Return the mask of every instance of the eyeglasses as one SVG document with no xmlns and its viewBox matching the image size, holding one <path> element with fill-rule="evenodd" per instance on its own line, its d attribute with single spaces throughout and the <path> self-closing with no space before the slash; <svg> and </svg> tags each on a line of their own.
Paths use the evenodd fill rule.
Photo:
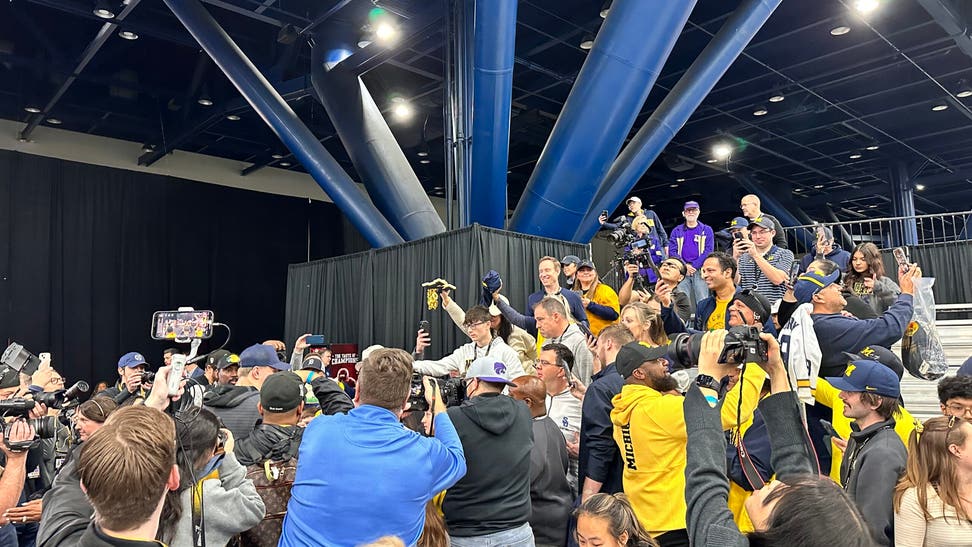
<svg viewBox="0 0 972 547">
<path fill-rule="evenodd" d="M 541 366 L 541 367 L 546 366 L 559 366 L 558 363 L 546 361 L 541 359 L 537 361 L 537 364 Z"/>
<path fill-rule="evenodd" d="M 473 328 L 475 328 L 485 324 L 486 324 L 490 323 L 486 321 L 479 321 L 481 322 L 469 323 L 465 323 L 463 326 L 464 329 L 469 330 Z"/>
<path fill-rule="evenodd" d="M 52 377 L 48 382 L 48 383 L 58 385 L 62 385 L 66 382 L 65 381 L 63 377 Z"/>
<path fill-rule="evenodd" d="M 963 416 L 965 415 L 972 414 L 972 406 L 967 406 L 956 403 L 950 403 L 946 406 L 952 416 L 959 415 Z"/>
</svg>

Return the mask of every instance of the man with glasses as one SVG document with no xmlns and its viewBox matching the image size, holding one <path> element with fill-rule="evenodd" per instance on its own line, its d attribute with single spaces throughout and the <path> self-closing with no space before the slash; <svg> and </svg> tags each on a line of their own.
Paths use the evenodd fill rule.
<svg viewBox="0 0 972 547">
<path fill-rule="evenodd" d="M 756 217 L 751 220 L 749 226 L 751 240 L 736 240 L 733 249 L 733 256 L 737 260 L 740 277 L 740 286 L 744 288 L 754 288 L 771 302 L 781 299 L 786 289 L 785 285 L 789 277 L 789 271 L 794 260 L 793 253 L 774 244 L 773 238 L 776 233 L 773 221 L 765 217 Z"/>
<path fill-rule="evenodd" d="M 578 470 L 579 436 L 582 419 L 582 400 L 575 395 L 575 381 L 571 372 L 574 364 L 574 356 L 567 346 L 557 343 L 551 343 L 543 346 L 537 362 L 537 376 L 542 380 L 547 394 L 545 399 L 546 413 L 562 432 L 567 445 L 569 460 L 568 480 L 572 492 L 576 497 L 578 486 Z"/>
<path fill-rule="evenodd" d="M 680 285 L 682 292 L 688 294 L 693 312 L 697 303 L 708 296 L 708 289 L 699 271 L 705 259 L 714 249 L 714 242 L 715 238 L 711 227 L 699 221 L 700 210 L 699 203 L 695 201 L 686 201 L 683 210 L 684 223 L 674 228 L 668 244 L 668 255 L 679 259 L 683 262 L 686 269 L 685 276 Z"/>
<path fill-rule="evenodd" d="M 972 376 L 962 375 L 947 377 L 939 381 L 938 388 L 938 394 L 941 406 L 942 413 L 947 416 L 952 416 L 972 420 Z"/>
<path fill-rule="evenodd" d="M 453 353 L 438 360 L 416 360 L 413 364 L 414 371 L 431 376 L 464 376 L 469 365 L 478 358 L 488 356 L 505 364 L 510 378 L 515 378 L 525 375 L 518 353 L 492 332 L 490 324 L 491 317 L 488 308 L 481 306 L 475 306 L 466 312 L 463 326 L 472 341 L 457 348 Z M 421 354 L 431 343 L 431 337 L 423 331 L 419 331 L 416 341 L 416 354 Z"/>
</svg>

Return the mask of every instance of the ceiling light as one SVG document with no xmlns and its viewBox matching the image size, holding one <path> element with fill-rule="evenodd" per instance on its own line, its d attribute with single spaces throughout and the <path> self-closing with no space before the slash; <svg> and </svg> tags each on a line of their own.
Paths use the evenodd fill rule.
<svg viewBox="0 0 972 547">
<path fill-rule="evenodd" d="M 278 165 L 282 167 L 287 167 L 291 166 L 291 163 L 289 162 L 279 162 Z"/>
<path fill-rule="evenodd" d="M 879 145 L 874 144 L 876 145 L 871 145 L 866 147 L 865 149 L 869 151 L 874 151 L 879 149 Z"/>
<path fill-rule="evenodd" d="M 725 143 L 719 143 L 714 145 L 712 149 L 713 156 L 717 159 L 725 159 L 729 157 L 732 152 L 732 148 L 729 144 Z"/>
<path fill-rule="evenodd" d="M 925 189 L 925 185 L 923 184 L 916 184 L 915 186 L 915 190 L 920 191 L 924 190 Z"/>
<path fill-rule="evenodd" d="M 124 39 L 129 40 L 136 40 L 139 38 L 138 34 L 132 31 L 128 30 L 119 31 L 118 36 Z"/>
<path fill-rule="evenodd" d="M 394 41 L 398 35 L 398 29 L 388 22 L 380 22 L 375 28 L 375 36 L 376 40 L 385 44 L 388 44 Z"/>
<path fill-rule="evenodd" d="M 845 25 L 841 25 L 833 28 L 829 31 L 832 36 L 841 36 L 846 34 L 850 32 L 851 28 Z"/>
<path fill-rule="evenodd" d="M 423 159 L 419 161 L 419 163 L 424 164 L 430 164 L 431 162 L 431 160 L 427 159 Z"/>
<path fill-rule="evenodd" d="M 106 0 L 97 0 L 94 7 L 93 12 L 97 17 L 104 19 L 111 19 L 115 17 L 115 13 L 111 8 Z"/>
<path fill-rule="evenodd" d="M 213 105 L 214 103 L 208 96 L 204 95 L 202 96 L 198 97 L 197 102 L 199 105 L 208 107 Z"/>
<path fill-rule="evenodd" d="M 762 106 L 755 108 L 757 109 L 753 111 L 753 116 L 763 116 L 769 113 L 766 107 Z"/>
<path fill-rule="evenodd" d="M 684 178 L 678 178 L 677 177 L 676 182 L 684 182 L 687 180 Z"/>
<path fill-rule="evenodd" d="M 54 125 L 61 125 L 62 123 L 63 122 L 59 119 L 55 118 L 47 118 L 47 123 Z"/>
<path fill-rule="evenodd" d="M 364 48 L 369 46 L 372 42 L 370 39 L 363 37 L 357 42 L 357 46 L 360 48 Z"/>
<path fill-rule="evenodd" d="M 417 156 L 422 157 L 426 157 L 430 154 L 426 151 L 419 151 L 418 153 L 417 151 Z"/>
<path fill-rule="evenodd" d="M 868 208 L 875 208 L 879 207 L 875 204 L 872 204 L 868 205 Z"/>
<path fill-rule="evenodd" d="M 33 106 L 28 106 L 23 109 L 27 112 L 34 114 L 40 113 L 42 111 L 39 107 Z"/>
<path fill-rule="evenodd" d="M 815 189 L 821 189 L 825 186 L 822 184 L 817 184 L 812 187 Z"/>
<path fill-rule="evenodd" d="M 238 121 L 241 119 L 240 116 L 233 114 L 231 114 L 226 116 L 226 119 L 232 121 Z"/>
<path fill-rule="evenodd" d="M 599 14 L 602 19 L 606 18 L 610 10 L 611 4 L 612 4 L 611 0 L 608 0 L 603 3 Z"/>
<path fill-rule="evenodd" d="M 398 119 L 403 121 L 409 119 L 414 113 L 413 109 L 409 103 L 403 100 L 395 101 L 392 111 L 393 115 Z"/>
<path fill-rule="evenodd" d="M 862 154 L 858 153 L 854 153 L 849 156 L 850 159 L 860 159 L 862 156 Z"/>
<path fill-rule="evenodd" d="M 803 189 L 801 188 L 796 188 L 792 191 L 795 193 L 803 192 L 802 191 Z"/>
<path fill-rule="evenodd" d="M 717 163 L 715 162 L 719 161 L 713 158 L 709 158 L 711 159 L 706 160 L 706 162 L 711 164 L 713 163 Z"/>
<path fill-rule="evenodd" d="M 855 9 L 859 12 L 866 15 L 874 11 L 880 6 L 880 2 L 877 0 L 855 0 L 854 5 Z"/>
<path fill-rule="evenodd" d="M 944 104 L 939 104 L 932 107 L 932 111 L 943 111 L 947 109 L 948 109 L 948 105 Z"/>
<path fill-rule="evenodd" d="M 966 98 L 972 96 L 972 89 L 966 89 L 957 93 L 956 96 L 959 98 Z"/>
<path fill-rule="evenodd" d="M 586 34 L 582 39 L 579 45 L 580 48 L 584 50 L 591 50 L 593 46 L 594 42 L 594 36 L 591 34 Z"/>
<path fill-rule="evenodd" d="M 678 186 L 678 184 L 670 184 L 670 187 L 673 188 L 677 188 Z"/>
<path fill-rule="evenodd" d="M 271 157 L 278 160 L 283 158 L 284 156 L 281 154 L 274 153 Z"/>
<path fill-rule="evenodd" d="M 768 98 L 769 102 L 771 102 L 776 103 L 781 102 L 785 99 L 784 95 L 778 93 Z"/>
</svg>

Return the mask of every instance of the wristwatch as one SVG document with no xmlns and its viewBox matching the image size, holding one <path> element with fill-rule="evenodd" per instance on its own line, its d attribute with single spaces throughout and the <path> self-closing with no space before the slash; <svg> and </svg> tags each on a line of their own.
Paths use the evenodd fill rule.
<svg viewBox="0 0 972 547">
<path fill-rule="evenodd" d="M 708 388 L 713 390 L 718 391 L 720 387 L 720 382 L 713 377 L 709 375 L 703 374 L 698 374 L 695 381 L 698 386 L 702 388 Z"/>
</svg>

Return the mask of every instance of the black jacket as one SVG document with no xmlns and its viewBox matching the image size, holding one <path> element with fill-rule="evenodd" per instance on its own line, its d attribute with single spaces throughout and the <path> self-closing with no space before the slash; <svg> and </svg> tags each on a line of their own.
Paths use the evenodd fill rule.
<svg viewBox="0 0 972 547">
<path fill-rule="evenodd" d="M 143 540 L 125 539 L 108 536 L 99 529 L 96 524 L 91 523 L 84 532 L 76 546 L 81 547 L 165 547 L 165 544 L 152 540 Z"/>
<path fill-rule="evenodd" d="M 620 393 L 624 383 L 613 362 L 593 376 L 582 405 L 582 422 L 580 431 L 578 489 L 583 488 L 583 481 L 588 477 L 603 484 L 601 492 L 613 494 L 623 490 L 622 475 L 623 469 L 620 453 L 613 436 L 613 425 L 610 418 L 610 414 L 613 407 L 612 398 Z"/>
<path fill-rule="evenodd" d="M 566 476 L 569 464 L 566 444 L 563 434 L 555 423 L 548 417 L 544 416 L 533 421 L 534 445 L 531 455 L 531 491 L 532 513 L 530 522 L 536 542 L 540 544 L 561 546 L 566 545 L 568 528 L 572 506 L 572 494 Z"/>
<path fill-rule="evenodd" d="M 234 452 L 240 464 L 247 466 L 262 463 L 267 460 L 279 462 L 288 460 L 297 457 L 298 451 L 304 428 L 296 426 L 284 426 L 268 424 L 261 424 L 254 429 L 247 438 L 235 443 Z"/>
<path fill-rule="evenodd" d="M 259 401 L 259 390 L 253 387 L 225 385 L 219 384 L 206 392 L 203 399 L 205 408 L 213 412 L 231 432 L 236 441 L 246 438 L 261 420 L 257 405 Z"/>
<path fill-rule="evenodd" d="M 56 477 L 50 490 L 45 494 L 42 506 L 42 516 L 36 539 L 37 547 L 77 546 L 79 540 L 91 521 L 93 510 L 86 496 L 80 487 L 80 479 L 77 470 L 77 461 L 80 450 L 76 448 Z"/>
<path fill-rule="evenodd" d="M 339 413 L 345 414 L 354 408 L 353 401 L 337 382 L 324 376 L 320 376 L 311 382 L 311 388 L 320 405 L 321 413 L 325 415 L 331 415 Z"/>
<path fill-rule="evenodd" d="M 873 528 L 875 537 L 881 545 L 893 545 L 893 509 L 892 502 L 894 489 L 900 477 L 904 474 L 908 455 L 907 450 L 894 428 L 897 423 L 893 418 L 886 421 L 874 424 L 861 431 L 855 422 L 851 424 L 852 430 L 840 469 L 840 478 L 849 496 L 853 499 L 865 521 Z"/>
<path fill-rule="evenodd" d="M 442 508 L 450 536 L 459 537 L 479 536 L 512 529 L 521 526 L 529 521 L 531 514 L 530 483 L 530 458 L 534 440 L 530 411 L 524 403 L 498 393 L 489 393 L 466 400 L 461 406 L 449 408 L 448 414 L 456 429 L 464 449 L 467 469 L 465 476 L 446 492 Z"/>
</svg>

